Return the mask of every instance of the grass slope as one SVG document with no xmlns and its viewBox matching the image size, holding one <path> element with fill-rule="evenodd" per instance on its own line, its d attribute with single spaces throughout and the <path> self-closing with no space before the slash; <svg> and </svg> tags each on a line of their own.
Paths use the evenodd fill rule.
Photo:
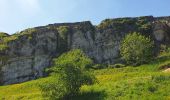
<svg viewBox="0 0 170 100">
<path fill-rule="evenodd" d="M 129 66 L 124 68 L 120 68 L 106 69 L 96 70 L 92 71 L 96 76 L 98 79 L 98 83 L 91 86 L 82 86 L 81 88 L 81 92 L 75 97 L 69 99 L 76 100 L 166 100 L 170 99 L 170 74 L 168 73 L 164 73 L 160 70 L 157 69 L 159 69 L 159 65 L 170 62 L 170 58 L 168 57 L 160 57 L 160 58 L 156 60 L 149 64 L 143 65 L 137 67 L 133 67 Z M 19 84 L 4 86 L 0 86 L 0 100 L 42 100 L 41 93 L 38 87 L 38 84 L 48 81 L 51 77 L 46 77 L 48 78 L 44 78 L 27 82 Z"/>
</svg>

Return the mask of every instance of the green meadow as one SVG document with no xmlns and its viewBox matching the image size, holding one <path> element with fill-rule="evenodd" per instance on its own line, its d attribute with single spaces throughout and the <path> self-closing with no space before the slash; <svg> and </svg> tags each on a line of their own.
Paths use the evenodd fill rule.
<svg viewBox="0 0 170 100">
<path fill-rule="evenodd" d="M 163 72 L 164 70 L 165 69 L 160 69 L 160 66 L 165 65 L 170 63 L 170 57 L 166 55 L 167 56 L 161 56 L 152 61 L 151 63 L 134 67 L 130 66 L 128 66 L 121 68 L 108 68 L 93 70 L 92 68 L 90 72 L 94 74 L 97 78 L 98 81 L 95 84 L 91 85 L 85 85 L 81 86 L 81 88 L 79 94 L 69 99 L 72 100 L 166 100 L 170 99 L 170 73 L 166 72 L 167 73 Z M 39 84 L 47 82 L 52 77 L 45 77 L 47 78 L 43 78 L 19 84 L 10 85 L 6 86 L 0 86 L 0 99 L 3 100 L 41 100 L 46 98 L 42 98 L 42 95 L 38 85 Z"/>
</svg>

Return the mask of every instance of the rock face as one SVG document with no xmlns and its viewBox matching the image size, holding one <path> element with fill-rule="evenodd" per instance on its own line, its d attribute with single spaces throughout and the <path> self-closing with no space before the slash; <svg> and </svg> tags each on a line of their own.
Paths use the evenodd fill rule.
<svg viewBox="0 0 170 100">
<path fill-rule="evenodd" d="M 110 63 L 112 64 L 120 62 L 120 56 L 119 51 L 120 43 L 124 37 L 126 35 L 131 32 L 139 32 L 146 36 L 150 36 L 155 42 L 157 49 L 160 44 L 164 44 L 168 45 L 170 42 L 170 17 L 161 17 L 155 18 L 151 16 L 144 16 L 146 17 L 127 18 L 107 19 L 97 26 L 93 26 L 90 22 L 66 23 L 58 24 L 52 24 L 45 26 L 28 29 L 16 34 L 9 36 L 8 34 L 2 37 L 0 32 L 0 81 L 2 85 L 17 83 L 26 81 L 38 78 L 44 76 L 44 69 L 50 66 L 52 58 L 58 56 L 62 53 L 72 49 L 77 49 L 77 48 L 81 49 L 91 58 L 97 63 Z"/>
</svg>

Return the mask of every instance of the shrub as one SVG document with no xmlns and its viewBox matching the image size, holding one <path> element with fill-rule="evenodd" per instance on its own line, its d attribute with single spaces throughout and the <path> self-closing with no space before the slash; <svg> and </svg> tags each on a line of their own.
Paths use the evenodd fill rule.
<svg viewBox="0 0 170 100">
<path fill-rule="evenodd" d="M 140 33 L 139 33 L 133 32 L 135 33 L 129 34 L 124 38 L 124 39 L 121 44 L 120 52 L 123 58 L 127 63 L 128 64 L 137 65 L 149 62 L 153 56 L 154 52 L 153 54 L 153 49 L 154 43 L 150 38 L 140 35 Z"/>
<path fill-rule="evenodd" d="M 61 26 L 57 28 L 58 34 L 59 32 L 59 40 L 58 49 L 59 51 L 57 52 L 62 52 L 60 53 L 67 51 L 68 47 L 68 40 L 67 42 L 68 39 L 69 27 L 65 26 Z"/>
<path fill-rule="evenodd" d="M 66 93 L 67 92 L 63 82 L 61 79 L 56 76 L 54 77 L 52 77 L 46 82 L 39 84 L 40 89 L 42 93 L 42 95 L 44 99 L 47 98 L 50 100 L 56 100 L 57 98 L 57 100 L 64 97 Z"/>
<path fill-rule="evenodd" d="M 54 59 L 53 67 L 47 70 L 50 71 L 52 76 L 55 77 L 57 81 L 53 81 L 53 82 L 46 85 L 41 89 L 44 95 L 50 98 L 56 99 L 61 98 L 67 99 L 73 96 L 77 95 L 81 86 L 84 85 L 93 84 L 95 81 L 95 76 L 89 73 L 87 68 L 93 64 L 92 60 L 87 57 L 81 50 L 72 50 L 72 51 L 65 53 L 58 58 L 56 59 Z M 56 92 L 60 92 L 60 89 L 62 93 L 58 93 Z M 49 88 L 49 91 L 45 91 L 48 90 Z M 48 95 L 49 94 L 51 95 Z"/>
<path fill-rule="evenodd" d="M 2 32 L 0 32 L 0 39 L 1 39 L 5 37 L 10 36 L 6 33 Z"/>
<path fill-rule="evenodd" d="M 58 31 L 61 38 L 65 40 L 67 37 L 67 35 L 69 31 L 69 27 L 65 26 L 61 26 L 57 28 Z"/>
<path fill-rule="evenodd" d="M 93 61 L 84 54 L 84 52 L 78 49 L 74 49 L 76 50 L 72 50 L 63 54 L 58 58 L 53 60 L 55 66 L 60 66 L 64 65 L 68 63 L 70 63 L 77 66 L 82 67 L 82 69 L 88 68 L 93 65 Z"/>
<path fill-rule="evenodd" d="M 64 81 L 67 92 L 66 96 L 67 95 L 69 96 L 73 96 L 76 95 L 79 91 L 79 87 L 80 89 L 81 85 L 88 84 L 92 84 L 93 82 L 91 75 L 89 75 L 89 73 L 87 71 L 83 70 L 78 66 L 72 64 L 66 63 L 68 64 L 62 65 L 64 67 L 57 69 L 59 70 L 54 70 L 58 73 L 60 80 Z"/>
</svg>

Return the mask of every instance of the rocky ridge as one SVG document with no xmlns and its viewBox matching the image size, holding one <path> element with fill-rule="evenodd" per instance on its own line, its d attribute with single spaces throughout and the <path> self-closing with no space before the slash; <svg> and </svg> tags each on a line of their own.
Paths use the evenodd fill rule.
<svg viewBox="0 0 170 100">
<path fill-rule="evenodd" d="M 99 25 L 95 26 L 90 23 L 92 22 L 86 21 L 84 22 L 70 23 L 52 24 L 45 26 L 38 27 L 27 29 L 18 33 L 11 35 L 4 33 L 0 33 L 0 83 L 3 85 L 23 82 L 41 77 L 45 75 L 44 69 L 51 65 L 51 61 L 53 57 L 57 57 L 64 52 L 73 49 L 81 49 L 91 58 L 97 63 L 107 63 L 112 64 L 120 62 L 120 56 L 119 51 L 120 43 L 124 36 L 131 32 L 139 32 L 146 36 L 150 36 L 155 42 L 155 51 L 159 50 L 160 43 L 161 44 L 169 45 L 170 41 L 170 17 L 163 17 L 143 16 L 145 17 L 125 18 L 107 19 L 103 21 Z"/>
</svg>

